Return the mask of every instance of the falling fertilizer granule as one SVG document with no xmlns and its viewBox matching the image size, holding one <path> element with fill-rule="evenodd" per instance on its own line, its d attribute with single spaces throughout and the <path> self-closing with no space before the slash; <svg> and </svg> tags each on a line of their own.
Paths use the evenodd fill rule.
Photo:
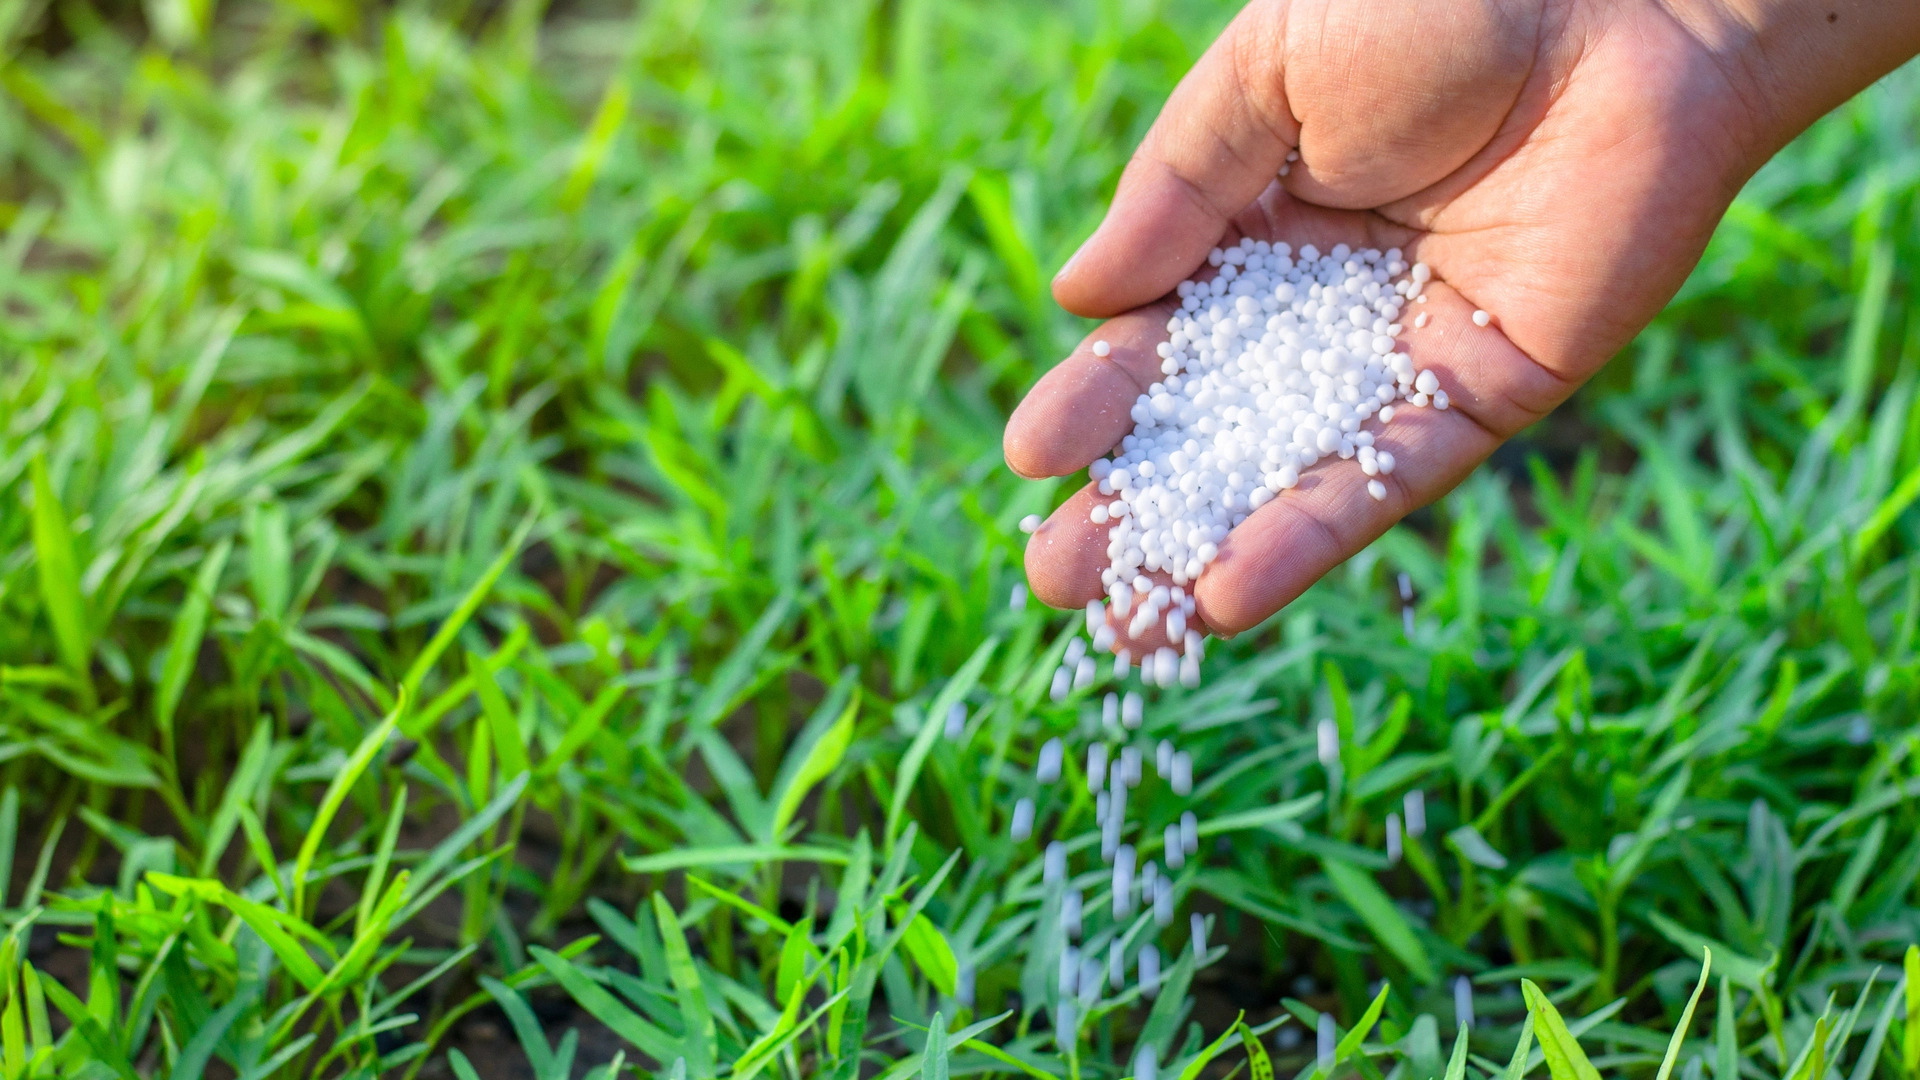
<svg viewBox="0 0 1920 1080">
<path fill-rule="evenodd" d="M 1375 438 L 1394 417 L 1398 402 L 1446 410 L 1449 398 L 1431 371 L 1417 371 L 1407 353 L 1393 351 L 1403 308 L 1418 297 L 1432 276 L 1425 264 L 1406 265 L 1399 249 L 1353 251 L 1343 244 L 1324 254 L 1314 248 L 1247 240 L 1208 255 L 1217 276 L 1180 283 L 1181 309 L 1166 323 L 1170 339 L 1158 346 L 1163 381 L 1154 383 L 1130 409 L 1135 426 L 1114 458 L 1094 461 L 1089 471 L 1103 497 L 1090 512 L 1094 524 L 1112 524 L 1102 579 L 1125 637 L 1105 625 L 1107 613 L 1090 605 L 1088 619 L 1095 646 L 1132 659 L 1129 641 L 1163 625 L 1167 640 L 1183 647 L 1140 656 L 1144 681 L 1198 684 L 1199 635 L 1187 629 L 1196 607 L 1190 588 L 1217 557 L 1228 532 L 1255 510 L 1298 483 L 1302 472 L 1326 458 L 1356 459 L 1371 498 L 1384 502 L 1397 461 Z M 1111 353 L 1103 340 L 1093 345 L 1096 356 Z M 1157 583 L 1148 573 L 1163 573 L 1172 584 Z"/>
</svg>

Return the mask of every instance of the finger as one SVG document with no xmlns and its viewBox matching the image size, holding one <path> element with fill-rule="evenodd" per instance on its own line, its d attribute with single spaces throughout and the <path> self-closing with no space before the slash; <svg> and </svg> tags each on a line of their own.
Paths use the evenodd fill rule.
<svg viewBox="0 0 1920 1080">
<path fill-rule="evenodd" d="M 1113 202 L 1102 224 L 1053 280 L 1054 298 L 1070 311 L 1089 316 L 1110 316 L 1145 304 L 1161 296 L 1200 265 L 1232 220 L 1271 182 L 1297 139 L 1298 128 L 1289 112 L 1279 76 L 1279 45 L 1285 7 L 1281 0 L 1256 0 L 1240 13 L 1178 85 L 1121 177 Z"/>
<path fill-rule="evenodd" d="M 1405 515 L 1452 489 L 1494 450 L 1499 441 L 1460 411 L 1407 408 L 1375 441 L 1397 459 L 1393 475 L 1368 478 L 1356 462 L 1333 459 L 1321 462 L 1302 476 L 1298 484 L 1252 514 L 1222 541 L 1218 557 L 1197 584 L 1198 611 L 1209 624 L 1230 635 L 1253 628 L 1294 600 L 1317 580 L 1372 542 Z M 1386 499 L 1378 502 L 1368 492 L 1369 479 L 1377 479 L 1386 487 Z"/>
<path fill-rule="evenodd" d="M 1009 420 L 1003 439 L 1004 456 L 1013 471 L 1027 478 L 1070 475 L 1111 450 L 1135 425 L 1129 411 L 1138 396 L 1162 376 L 1156 346 L 1169 339 L 1165 325 L 1175 306 L 1163 301 L 1108 321 L 1081 343 L 1067 358 L 1047 372 L 1022 401 Z M 1104 359 L 1093 352 L 1094 342 L 1103 340 L 1112 347 Z"/>
<path fill-rule="evenodd" d="M 1032 595 L 1053 608 L 1083 610 L 1088 601 L 1105 596 L 1099 572 L 1108 565 L 1106 550 L 1109 526 L 1092 524 L 1089 515 L 1098 494 L 1096 486 L 1089 484 L 1069 498 L 1032 534 L 1025 551 L 1025 568 Z"/>
<path fill-rule="evenodd" d="M 1543 5 L 1515 5 L 1486 0 L 1461 0 L 1437 11 L 1312 0 L 1296 0 L 1288 17 L 1301 31 L 1286 40 L 1284 71 L 1286 97 L 1299 123 L 1298 158 L 1287 170 L 1287 189 L 1310 202 L 1333 207 L 1376 207 L 1417 193 L 1453 175 L 1505 132 L 1508 150 L 1544 109 L 1553 80 L 1542 76 L 1535 53 L 1542 36 Z"/>
<path fill-rule="evenodd" d="M 1251 629 L 1288 604 L 1329 571 L 1364 548 L 1411 511 L 1433 501 L 1456 486 L 1506 438 L 1536 420 L 1571 393 L 1574 385 L 1533 362 L 1506 340 L 1496 325 L 1476 326 L 1471 319 L 1472 305 L 1448 287 L 1430 286 L 1428 303 L 1411 305 L 1430 315 L 1426 327 L 1407 329 L 1404 341 L 1418 368 L 1433 371 L 1450 399 L 1448 410 L 1401 404 L 1391 424 L 1374 427 L 1377 447 L 1395 455 L 1393 474 L 1368 478 L 1356 462 L 1328 458 L 1303 474 L 1297 487 L 1283 492 L 1230 533 L 1195 589 L 1201 621 L 1223 634 Z M 1370 497 L 1368 480 L 1377 478 L 1387 490 L 1384 501 Z"/>
<path fill-rule="evenodd" d="M 1091 522 L 1089 512 L 1096 502 L 1112 502 L 1112 496 L 1099 496 L 1096 486 L 1089 484 L 1063 503 L 1033 535 L 1026 552 L 1026 572 L 1033 595 L 1054 608 L 1084 610 L 1089 602 L 1108 598 L 1100 573 L 1110 564 L 1105 552 L 1110 526 Z M 1128 648 L 1135 662 L 1162 646 L 1172 645 L 1177 652 L 1184 650 L 1184 633 L 1177 637 L 1169 635 L 1165 609 L 1149 621 L 1141 620 L 1139 633 L 1132 632 L 1145 601 L 1144 593 L 1123 617 L 1113 605 L 1108 603 L 1108 623 L 1116 633 L 1116 648 Z M 1163 572 L 1144 575 L 1152 585 L 1172 586 L 1171 577 Z M 1190 618 L 1190 628 L 1206 634 L 1208 628 L 1196 615 Z"/>
<path fill-rule="evenodd" d="M 1111 564 L 1105 552 L 1111 525 L 1092 523 L 1089 513 L 1097 503 L 1113 503 L 1116 497 L 1099 495 L 1096 485 L 1088 484 L 1060 506 L 1034 534 L 1026 550 L 1026 569 L 1032 594 L 1054 608 L 1084 610 L 1090 601 L 1106 601 L 1108 594 L 1100 573 Z M 1168 604 L 1151 617 L 1141 618 L 1148 590 L 1136 590 L 1139 594 L 1124 615 L 1112 603 L 1107 604 L 1107 622 L 1115 630 L 1115 649 L 1126 648 L 1135 664 L 1163 645 L 1184 654 L 1186 628 L 1206 635 L 1211 631 L 1197 612 L 1185 617 L 1186 625 L 1178 635 L 1172 634 L 1167 618 L 1173 608 Z M 1171 576 L 1164 572 L 1142 573 L 1149 586 L 1174 586 Z"/>
<path fill-rule="evenodd" d="M 1449 395 L 1451 407 L 1500 440 L 1507 439 L 1545 416 L 1577 390 L 1581 380 L 1541 364 L 1511 341 L 1497 318 L 1483 328 L 1472 321 L 1478 306 L 1448 283 L 1434 279 L 1422 293 L 1422 300 L 1409 304 L 1402 314 L 1402 342 L 1418 369 L 1432 369 Z M 1417 243 L 1412 250 L 1417 258 L 1423 245 Z"/>
</svg>

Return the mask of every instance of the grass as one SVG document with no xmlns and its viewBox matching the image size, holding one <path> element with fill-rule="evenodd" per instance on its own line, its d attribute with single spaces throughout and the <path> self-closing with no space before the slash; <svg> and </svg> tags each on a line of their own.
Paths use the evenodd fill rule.
<svg viewBox="0 0 1920 1080">
<path fill-rule="evenodd" d="M 1016 798 L 1037 795 L 1041 838 L 1094 835 L 1078 767 L 1107 685 L 1055 705 L 1046 684 L 1076 616 L 1008 606 L 1022 556 L 1015 523 L 1069 489 L 1015 481 L 998 460 L 1005 412 L 1083 327 L 1050 305 L 1045 278 L 1093 224 L 1127 151 L 1227 5 L 661 2 L 571 7 L 153 0 L 140 7 L 1 4 L 0 236 L 0 906 L 0 1067 L 7 1077 L 821 1076 L 1122 1078 L 1150 1044 L 1168 1076 L 1223 1075 L 1237 1064 L 1394 1080 L 1522 1075 L 1811 1080 L 1920 1076 L 1917 964 L 1920 772 L 1912 726 L 1920 695 L 1920 320 L 1913 320 L 1920 84 L 1906 69 L 1821 123 L 1750 184 L 1679 299 L 1600 380 L 1449 497 L 1352 560 L 1268 626 L 1210 650 L 1204 689 L 1152 692 L 1145 731 L 1193 751 L 1204 849 L 1178 876 L 1165 992 L 1102 1000 L 1058 1048 L 1048 924 L 1061 899 L 1006 828 Z M 1098 861 L 1079 851 L 1091 949 L 1161 933 L 1106 916 Z M 1392 867 L 1382 854 L 1385 817 L 1424 791 L 1430 827 Z M 1067 783 L 1036 791 L 1030 763 L 1050 735 L 1069 740 Z M 1186 806 L 1149 778 L 1134 809 L 1148 839 Z M 476 1050 L 480 1017 L 513 1030 L 524 1065 Z M 1456 977 L 1469 977 L 1476 1026 L 1456 1045 Z M 1342 1024 L 1336 1061 L 1314 1061 L 1320 1013 Z M 1319 720 L 1337 724 L 1338 768 L 1316 760 Z M 1206 955 L 1186 946 L 1189 912 L 1209 923 Z M 967 709 L 961 740 L 939 733 L 954 703 Z"/>
</svg>

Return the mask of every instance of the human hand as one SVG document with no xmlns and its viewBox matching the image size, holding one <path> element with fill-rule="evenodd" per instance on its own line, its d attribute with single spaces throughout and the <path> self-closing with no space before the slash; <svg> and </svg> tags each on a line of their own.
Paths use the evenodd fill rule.
<svg viewBox="0 0 1920 1080">
<path fill-rule="evenodd" d="M 1834 10 L 1802 0 L 1530 0 L 1385 5 L 1354 0 L 1259 0 L 1245 8 L 1179 85 L 1124 173 L 1105 221 L 1054 280 L 1055 298 L 1071 312 L 1112 317 L 1038 383 L 1012 416 L 1004 438 L 1007 463 L 1024 477 L 1071 475 L 1106 453 L 1132 428 L 1131 403 L 1160 374 L 1155 349 L 1175 304 L 1168 290 L 1203 266 L 1208 249 L 1246 236 L 1298 244 L 1398 247 L 1434 269 L 1424 329 L 1407 328 L 1400 341 L 1420 369 L 1434 369 L 1454 408 L 1405 410 L 1380 440 L 1399 459 L 1384 502 L 1367 498 L 1359 469 L 1319 467 L 1233 530 L 1195 589 L 1197 628 L 1229 635 L 1255 626 L 1404 516 L 1452 489 L 1504 440 L 1554 409 L 1643 327 L 1677 291 L 1739 187 L 1770 155 L 1813 119 L 1920 49 L 1920 7 L 1909 0 L 1854 0 Z M 1025 563 L 1034 594 L 1054 607 L 1078 607 L 1101 596 L 1107 527 L 1090 523 L 1091 484 L 1064 503 L 1031 539 Z M 1123 638 L 1137 657 L 1164 642 Z M 1469 320 L 1476 307 L 1496 316 L 1487 328 Z M 1092 355 L 1094 339 L 1113 345 L 1107 358 Z"/>
</svg>

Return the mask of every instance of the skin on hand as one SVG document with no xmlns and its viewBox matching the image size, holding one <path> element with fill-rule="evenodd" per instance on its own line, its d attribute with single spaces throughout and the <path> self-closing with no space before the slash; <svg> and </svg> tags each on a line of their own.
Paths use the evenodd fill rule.
<svg viewBox="0 0 1920 1080">
<path fill-rule="evenodd" d="M 1807 123 L 1920 48 L 1920 5 L 1908 0 L 1851 0 L 1845 28 L 1803 0 L 1459 0 L 1443 5 L 1381 4 L 1358 0 L 1256 0 L 1240 13 L 1177 87 L 1124 173 L 1105 221 L 1054 279 L 1054 297 L 1073 313 L 1110 319 L 1036 384 L 1011 418 L 1003 442 L 1008 465 L 1026 477 L 1071 475 L 1111 450 L 1130 429 L 1133 400 L 1160 376 L 1154 347 L 1165 339 L 1173 286 L 1204 268 L 1207 250 L 1246 237 L 1301 244 L 1397 247 L 1434 269 L 1427 302 L 1408 312 L 1398 347 L 1439 377 L 1452 409 L 1402 408 L 1379 440 L 1398 460 L 1384 503 L 1368 498 L 1360 469 L 1336 459 L 1322 463 L 1231 532 L 1197 587 L 1196 629 L 1229 635 L 1254 627 L 1413 510 L 1446 494 L 1505 440 L 1558 406 L 1658 313 L 1693 268 L 1720 217 L 1748 177 Z M 1030 541 L 1025 562 L 1034 594 L 1053 607 L 1076 608 L 1101 595 L 1107 528 L 1090 523 L 1091 485 L 1060 506 Z M 1137 660 L 1162 640 L 1126 639 Z M 1475 308 L 1494 314 L 1490 327 L 1472 325 Z M 1105 359 L 1090 350 L 1102 338 L 1114 347 Z"/>
</svg>

